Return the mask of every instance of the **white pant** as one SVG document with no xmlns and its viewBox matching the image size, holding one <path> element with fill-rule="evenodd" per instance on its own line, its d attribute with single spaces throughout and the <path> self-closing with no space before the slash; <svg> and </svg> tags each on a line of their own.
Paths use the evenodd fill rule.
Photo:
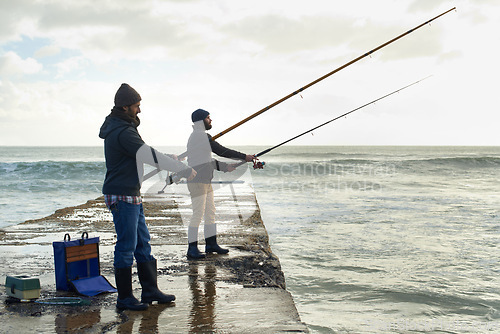
<svg viewBox="0 0 500 334">
<path fill-rule="evenodd" d="M 205 238 L 206 238 L 216 235 L 215 214 L 214 192 L 213 194 L 212 184 L 198 183 L 188 183 L 188 187 L 191 197 L 193 214 L 191 218 L 188 230 L 188 241 L 189 243 L 197 241 L 198 237 L 198 228 L 203 218 L 204 218 L 204 226 Z"/>
</svg>

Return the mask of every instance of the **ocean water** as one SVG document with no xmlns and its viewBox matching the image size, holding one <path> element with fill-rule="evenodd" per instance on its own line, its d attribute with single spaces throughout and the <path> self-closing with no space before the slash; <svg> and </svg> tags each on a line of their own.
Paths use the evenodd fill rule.
<svg viewBox="0 0 500 334">
<path fill-rule="evenodd" d="M 287 288 L 292 294 L 302 319 L 314 333 L 500 333 L 500 147 L 312 147 L 304 148 L 284 147 L 267 156 L 267 169 L 254 173 L 255 190 L 270 237 L 273 250 L 279 257 L 287 280 Z"/>
<path fill-rule="evenodd" d="M 105 169 L 103 154 L 103 148 L 91 147 L 0 147 L 0 227 L 17 224 L 29 219 L 41 218 L 52 214 L 55 210 L 84 203 L 90 199 L 94 199 L 100 195 Z"/>
<path fill-rule="evenodd" d="M 293 296 L 301 318 L 314 333 L 500 333 L 500 217 L 500 147 L 315 147 L 283 146 L 262 157 L 266 164 L 263 170 L 252 171 L 253 185 L 269 235 L 272 249 L 280 259 L 289 291 Z M 80 204 L 100 196 L 105 171 L 102 147 L 0 147 L 0 227 L 48 215 L 60 208 Z M 245 147 L 239 149 L 247 153 L 259 152 L 263 148 Z M 181 153 L 180 148 L 161 148 L 166 153 Z"/>
</svg>

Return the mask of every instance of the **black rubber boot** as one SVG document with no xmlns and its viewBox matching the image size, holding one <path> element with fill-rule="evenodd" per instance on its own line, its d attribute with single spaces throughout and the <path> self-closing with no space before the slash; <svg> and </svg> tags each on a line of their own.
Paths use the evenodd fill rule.
<svg viewBox="0 0 500 334">
<path fill-rule="evenodd" d="M 188 259 L 200 259 L 205 258 L 205 254 L 199 251 L 198 246 L 198 241 L 189 243 L 188 248 L 187 255 Z"/>
<path fill-rule="evenodd" d="M 116 307 L 120 310 L 126 310 L 124 309 L 139 311 L 146 310 L 149 305 L 147 304 L 141 303 L 133 296 L 132 289 L 132 267 L 128 267 L 126 268 L 115 268 L 115 281 L 118 293 L 118 297 Z"/>
<path fill-rule="evenodd" d="M 206 243 L 205 249 L 205 253 L 214 253 L 214 252 L 218 254 L 226 254 L 230 251 L 227 249 L 222 248 L 217 244 L 216 237 L 215 235 L 211 237 L 205 239 Z"/>
<path fill-rule="evenodd" d="M 175 295 L 165 294 L 158 289 L 157 282 L 157 263 L 156 259 L 150 260 L 152 261 L 141 263 L 137 263 L 138 273 L 139 280 L 142 287 L 141 303 L 151 304 L 154 300 L 161 304 L 169 303 L 175 300 Z"/>
</svg>

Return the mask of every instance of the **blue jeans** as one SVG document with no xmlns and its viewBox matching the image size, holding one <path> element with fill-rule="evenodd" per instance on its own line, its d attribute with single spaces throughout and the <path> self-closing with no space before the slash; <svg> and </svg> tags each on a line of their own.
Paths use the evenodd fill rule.
<svg viewBox="0 0 500 334">
<path fill-rule="evenodd" d="M 110 209 L 113 215 L 113 219 L 117 238 L 114 255 L 114 268 L 124 268 L 132 266 L 134 256 L 138 263 L 149 262 L 155 258 L 151 255 L 150 236 L 146 223 L 142 204 L 131 204 L 123 201 L 119 201 L 112 205 Z"/>
</svg>

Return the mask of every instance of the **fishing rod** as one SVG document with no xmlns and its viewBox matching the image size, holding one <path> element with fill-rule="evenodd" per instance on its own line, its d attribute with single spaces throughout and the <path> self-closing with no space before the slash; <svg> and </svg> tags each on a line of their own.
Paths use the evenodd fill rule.
<svg viewBox="0 0 500 334">
<path fill-rule="evenodd" d="M 328 124 L 368 106 L 388 97 L 425 80 L 431 76 L 426 76 L 428 77 L 423 78 L 396 90 L 383 96 L 369 102 L 352 110 L 334 118 L 323 123 L 313 128 L 291 138 L 279 144 L 264 150 L 254 155 L 256 159 L 254 162 L 254 169 L 262 169 L 265 163 L 258 161 L 258 157 L 259 157 L 287 143 L 313 131 Z M 235 167 L 242 165 L 247 162 L 242 162 L 235 165 Z"/>
<path fill-rule="evenodd" d="M 384 47 L 409 34 L 414 31 L 446 14 L 451 11 L 455 10 L 456 6 L 450 9 L 421 24 L 394 38 L 386 42 L 341 66 L 306 85 L 260 110 L 251 115 L 237 123 L 231 126 L 225 130 L 213 136 L 211 140 L 215 140 L 220 137 L 236 128 L 250 120 L 272 108 L 290 98 L 319 82 L 327 78 L 345 68 L 370 55 Z"/>
<path fill-rule="evenodd" d="M 253 164 L 253 169 L 264 169 L 265 162 L 258 161 L 258 157 L 259 157 L 268 153 L 273 150 L 290 142 L 302 136 L 337 120 L 348 115 L 390 96 L 410 87 L 419 83 L 427 79 L 432 76 L 428 76 L 423 78 L 378 98 L 371 101 L 339 116 L 336 117 L 310 129 L 283 142 L 272 147 L 266 149 L 254 155 L 255 157 Z M 165 181 L 166 183 L 162 190 L 157 193 L 163 193 L 165 188 L 169 185 L 175 183 L 180 183 L 181 177 L 177 174 L 170 174 Z M 232 166 L 236 168 L 247 163 L 243 161 Z"/>
</svg>

